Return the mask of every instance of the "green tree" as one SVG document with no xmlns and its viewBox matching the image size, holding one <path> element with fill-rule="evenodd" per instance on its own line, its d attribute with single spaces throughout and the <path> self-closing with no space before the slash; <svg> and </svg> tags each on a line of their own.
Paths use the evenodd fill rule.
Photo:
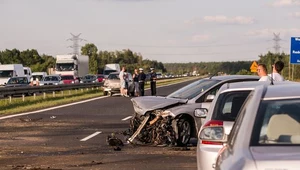
<svg viewBox="0 0 300 170">
<path fill-rule="evenodd" d="M 82 55 L 86 55 L 90 57 L 94 54 L 97 54 L 98 50 L 96 46 L 94 44 L 90 43 L 86 44 L 84 44 L 86 45 L 82 47 L 81 50 Z"/>
</svg>

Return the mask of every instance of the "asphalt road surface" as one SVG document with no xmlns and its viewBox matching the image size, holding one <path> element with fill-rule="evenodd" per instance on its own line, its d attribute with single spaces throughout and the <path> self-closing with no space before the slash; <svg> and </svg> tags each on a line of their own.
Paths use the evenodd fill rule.
<svg viewBox="0 0 300 170">
<path fill-rule="evenodd" d="M 0 120 L 0 140 L 1 144 L 0 155 L 0 170 L 36 169 L 41 170 L 67 170 L 71 169 L 78 170 L 84 169 L 93 170 L 109 170 L 113 169 L 124 170 L 184 169 L 196 169 L 196 147 L 190 147 L 188 151 L 177 147 L 160 147 L 125 144 L 121 151 L 114 151 L 111 147 L 106 144 L 106 137 L 113 132 L 120 132 L 126 130 L 129 126 L 129 122 L 121 119 L 130 116 L 133 112 L 133 108 L 129 98 L 117 96 L 105 97 L 95 100 L 83 103 L 32 114 L 5 119 Z M 157 94 L 164 96 L 191 82 L 185 82 L 179 84 L 163 87 L 157 89 Z M 122 135 L 117 135 L 120 139 L 124 139 Z M 145 95 L 149 95 L 149 90 L 147 90 Z"/>
</svg>

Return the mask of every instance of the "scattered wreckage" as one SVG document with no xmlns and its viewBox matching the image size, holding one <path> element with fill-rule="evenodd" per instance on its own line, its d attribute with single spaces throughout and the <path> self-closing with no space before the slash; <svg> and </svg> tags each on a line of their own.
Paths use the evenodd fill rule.
<svg viewBox="0 0 300 170">
<path fill-rule="evenodd" d="M 130 127 L 128 135 L 130 135 L 127 142 L 134 143 L 139 142 L 143 144 L 151 144 L 163 146 L 182 146 L 187 144 L 190 138 L 190 134 L 191 130 L 189 125 L 187 125 L 185 119 L 174 119 L 170 112 L 162 110 L 156 110 L 149 112 L 145 115 L 140 116 L 136 115 L 131 119 L 130 123 Z M 182 136 L 178 135 L 178 131 L 182 132 L 181 135 Z"/>
</svg>

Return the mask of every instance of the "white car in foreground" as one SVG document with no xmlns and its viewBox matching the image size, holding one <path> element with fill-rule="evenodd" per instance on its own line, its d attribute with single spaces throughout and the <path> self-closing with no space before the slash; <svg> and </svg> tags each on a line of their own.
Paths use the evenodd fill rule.
<svg viewBox="0 0 300 170">
<path fill-rule="evenodd" d="M 257 86 L 254 91 L 250 93 L 246 102 L 242 108 L 229 136 L 225 135 L 213 140 L 214 142 L 219 141 L 219 142 L 226 141 L 225 146 L 220 150 L 214 167 L 218 170 L 300 170 L 300 84 L 286 84 L 288 85 L 272 86 Z M 222 127 L 216 127 L 214 128 L 220 128 L 217 130 L 222 130 Z"/>
</svg>

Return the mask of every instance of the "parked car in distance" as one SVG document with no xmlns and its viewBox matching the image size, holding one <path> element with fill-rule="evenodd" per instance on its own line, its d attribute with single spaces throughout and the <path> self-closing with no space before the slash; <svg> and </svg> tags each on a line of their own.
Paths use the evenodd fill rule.
<svg viewBox="0 0 300 170">
<path fill-rule="evenodd" d="M 88 74 L 89 75 L 85 75 L 84 78 L 83 76 L 80 82 L 83 83 L 97 83 L 98 81 L 97 76 L 96 75 Z"/>
<path fill-rule="evenodd" d="M 63 84 L 63 81 L 61 81 L 61 77 L 58 75 L 47 75 L 47 77 L 46 75 L 40 83 L 40 86 L 49 85 L 56 85 Z"/>
<path fill-rule="evenodd" d="M 62 81 L 63 81 L 63 84 L 74 84 L 79 83 L 79 82 L 74 75 L 62 75 L 60 76 Z"/>
<path fill-rule="evenodd" d="M 29 83 L 28 78 L 27 76 L 25 77 L 13 77 L 9 78 L 8 82 L 5 84 L 5 87 L 25 87 L 30 86 L 30 81 Z"/>
<path fill-rule="evenodd" d="M 39 82 L 42 81 L 43 77 L 44 77 L 48 74 L 45 72 L 33 72 L 32 75 L 31 80 L 30 80 L 32 84 L 32 86 L 36 86 L 39 85 Z"/>
<path fill-rule="evenodd" d="M 240 109 L 251 91 L 253 91 L 257 86 L 264 85 L 270 85 L 270 82 L 264 81 L 251 81 L 253 82 L 248 82 L 228 83 L 224 84 L 219 90 L 217 94 L 208 111 L 204 108 L 200 108 L 195 110 L 195 117 L 202 118 L 206 117 L 198 134 L 198 136 L 202 139 L 198 139 L 197 148 L 197 166 L 198 170 L 211 170 L 215 169 L 212 166 L 216 159 L 219 150 L 223 147 L 223 143 L 217 142 L 207 141 L 215 138 L 220 135 L 223 135 L 221 131 L 215 131 L 221 127 L 224 129 L 224 133 L 228 135 L 230 132 L 235 120 L 238 115 Z M 296 82 L 273 82 L 277 85 L 284 84 L 290 84 Z M 217 129 L 214 127 L 218 127 Z"/>
<path fill-rule="evenodd" d="M 106 78 L 103 87 L 104 95 L 109 95 L 111 96 L 116 93 L 120 93 L 120 82 L 119 73 L 121 72 L 113 72 L 108 75 L 108 78 Z M 127 73 L 128 75 L 128 95 L 130 96 L 134 96 L 134 86 L 133 79 L 131 73 Z"/>
<path fill-rule="evenodd" d="M 248 98 L 241 110 L 239 115 L 237 118 L 229 135 L 224 134 L 222 135 L 218 135 L 215 139 L 207 140 L 213 142 L 225 142 L 224 146 L 219 152 L 216 162 L 213 166 L 217 170 L 243 170 L 280 169 L 297 170 L 300 166 L 300 111 L 300 84 L 295 84 L 275 85 L 277 84 L 269 86 L 258 86 L 250 93 Z M 216 126 L 217 131 L 224 132 L 224 128 Z"/>
<path fill-rule="evenodd" d="M 201 126 L 201 121 L 196 120 L 194 116 L 194 112 L 196 108 L 208 108 L 213 99 L 211 96 L 216 94 L 221 86 L 226 83 L 248 81 L 259 81 L 259 76 L 239 75 L 230 75 L 228 76 L 218 76 L 201 79 L 194 82 L 180 89 L 165 97 L 159 96 L 144 96 L 131 99 L 134 109 L 133 117 L 130 124 L 132 135 L 128 140 L 132 142 L 135 138 L 139 141 L 145 143 L 151 143 L 156 142 L 146 136 L 151 134 L 148 129 L 149 124 L 142 122 L 147 118 L 149 122 L 163 114 L 165 119 L 169 119 L 170 116 L 172 120 L 165 120 L 169 123 L 165 127 L 164 131 L 170 131 L 168 134 L 173 134 L 169 138 L 173 140 L 165 139 L 165 142 L 175 144 L 180 146 L 188 144 L 190 138 L 197 138 L 197 133 Z M 139 126 L 144 126 L 140 128 Z"/>
<path fill-rule="evenodd" d="M 98 82 L 102 82 L 105 81 L 105 78 L 103 74 L 98 74 L 97 76 Z"/>
</svg>

